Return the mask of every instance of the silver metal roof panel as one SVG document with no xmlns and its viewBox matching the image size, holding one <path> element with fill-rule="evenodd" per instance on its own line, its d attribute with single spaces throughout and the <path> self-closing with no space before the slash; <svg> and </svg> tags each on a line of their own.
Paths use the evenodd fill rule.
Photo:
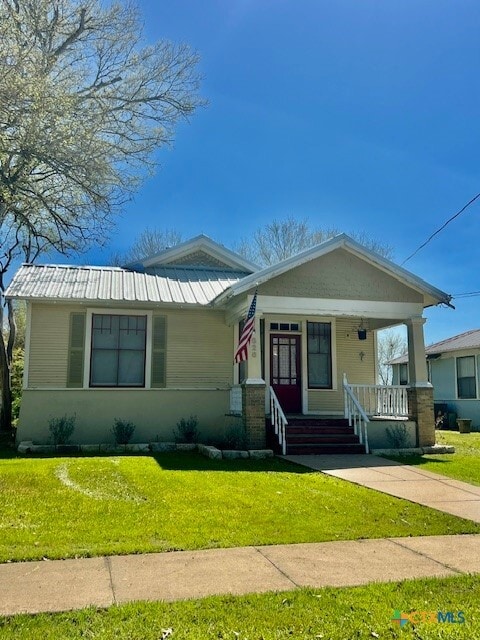
<svg viewBox="0 0 480 640">
<path fill-rule="evenodd" d="M 27 265 L 22 266 L 15 275 L 5 294 L 11 298 L 47 300 L 84 301 L 103 301 L 167 303 L 207 305 L 216 297 L 230 286 L 246 276 L 245 272 L 203 268 L 156 267 L 152 273 L 131 271 L 114 267 L 82 267 L 58 265 Z"/>
</svg>

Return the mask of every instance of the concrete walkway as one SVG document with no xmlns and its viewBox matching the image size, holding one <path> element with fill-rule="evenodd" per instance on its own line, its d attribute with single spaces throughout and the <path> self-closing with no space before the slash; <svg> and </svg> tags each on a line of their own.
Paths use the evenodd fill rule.
<svg viewBox="0 0 480 640">
<path fill-rule="evenodd" d="M 0 615 L 71 610 L 93 605 L 100 607 L 137 600 L 158 600 L 171 601 L 220 594 L 241 594 L 279 590 L 292 590 L 298 587 L 348 586 L 415 578 L 480 573 L 480 535 L 465 535 L 386 539 L 287 545 L 121 556 L 53 561 L 0 564 Z"/>
<path fill-rule="evenodd" d="M 335 477 L 397 497 L 480 523 L 480 487 L 456 480 L 424 470 L 419 466 L 406 465 L 390 460 L 372 455 L 294 455 L 283 457 L 288 460 Z"/>
</svg>

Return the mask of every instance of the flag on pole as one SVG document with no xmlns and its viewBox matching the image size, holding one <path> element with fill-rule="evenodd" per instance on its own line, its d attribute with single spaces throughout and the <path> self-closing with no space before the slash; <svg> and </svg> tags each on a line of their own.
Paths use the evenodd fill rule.
<svg viewBox="0 0 480 640">
<path fill-rule="evenodd" d="M 248 359 L 248 347 L 254 331 L 257 296 L 257 290 L 256 290 L 251 303 L 239 340 L 238 346 L 234 358 L 234 363 L 239 363 Z"/>
</svg>

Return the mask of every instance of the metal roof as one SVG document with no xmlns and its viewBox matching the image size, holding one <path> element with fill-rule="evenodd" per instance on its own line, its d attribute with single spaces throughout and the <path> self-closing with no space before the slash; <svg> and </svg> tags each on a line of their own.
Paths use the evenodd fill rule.
<svg viewBox="0 0 480 640">
<path fill-rule="evenodd" d="M 18 270 L 6 292 L 6 296 L 10 298 L 62 301 L 105 301 L 207 305 L 223 291 L 247 275 L 245 272 L 195 267 L 156 267 L 154 273 L 145 273 L 112 267 L 49 265 L 37 265 L 25 264 Z"/>
<path fill-rule="evenodd" d="M 427 346 L 425 350 L 427 356 L 439 354 L 446 352 L 480 348 L 480 329 L 474 329 Z M 408 362 L 408 355 L 406 354 L 392 360 L 391 360 L 389 364 L 402 364 Z"/>
</svg>

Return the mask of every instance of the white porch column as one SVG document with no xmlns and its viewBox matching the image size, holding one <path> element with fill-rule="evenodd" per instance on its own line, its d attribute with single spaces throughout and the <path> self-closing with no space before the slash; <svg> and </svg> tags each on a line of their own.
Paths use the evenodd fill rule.
<svg viewBox="0 0 480 640">
<path fill-rule="evenodd" d="M 266 384 L 262 377 L 261 362 L 261 353 L 262 349 L 260 327 L 260 315 L 255 315 L 255 327 L 248 350 L 248 358 L 246 362 L 247 369 L 246 372 L 246 384 Z"/>
<path fill-rule="evenodd" d="M 407 330 L 408 346 L 409 385 L 412 387 L 432 387 L 428 380 L 423 326 L 427 319 L 420 316 L 415 316 L 406 321 Z"/>
<path fill-rule="evenodd" d="M 248 358 L 246 362 L 247 369 L 246 372 L 247 378 L 245 382 L 242 386 L 242 397 L 243 417 L 248 444 L 250 448 L 265 448 L 267 439 L 266 426 L 265 399 L 266 391 L 265 386 L 265 382 L 262 378 L 261 363 L 261 351 L 262 349 L 260 327 L 260 315 L 255 315 L 255 329 L 248 350 Z"/>
</svg>

